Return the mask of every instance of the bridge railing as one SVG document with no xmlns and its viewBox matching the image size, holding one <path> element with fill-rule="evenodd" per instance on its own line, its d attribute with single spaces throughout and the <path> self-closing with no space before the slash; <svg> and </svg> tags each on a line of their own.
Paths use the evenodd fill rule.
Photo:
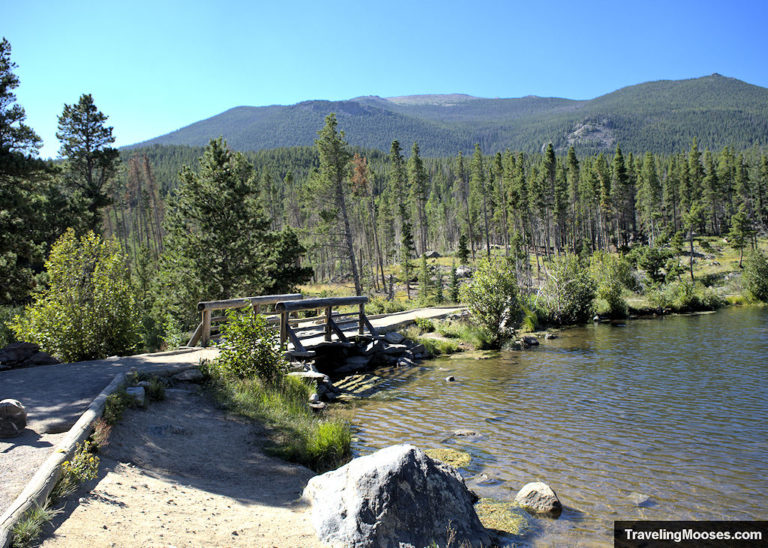
<svg viewBox="0 0 768 548">
<path fill-rule="evenodd" d="M 303 296 L 299 294 L 283 294 L 279 295 L 267 295 L 224 300 L 200 302 L 197 307 L 201 315 L 201 321 L 186 346 L 194 347 L 199 341 L 204 346 L 208 345 L 211 339 L 212 325 L 219 322 L 226 321 L 226 315 L 214 316 L 213 312 L 234 308 L 252 307 L 255 314 L 269 312 L 267 308 L 283 301 L 294 302 L 302 302 Z M 270 319 L 275 323 L 279 322 L 278 316 L 274 314 Z"/>
<path fill-rule="evenodd" d="M 285 345 L 289 342 L 293 344 L 294 352 L 305 352 L 304 341 L 322 336 L 323 341 L 332 341 L 334 333 L 339 341 L 346 342 L 347 338 L 341 326 L 356 321 L 358 334 L 363 335 L 366 329 L 375 339 L 379 336 L 365 314 L 365 304 L 369 299 L 364 296 L 346 297 L 323 298 L 296 300 L 285 300 L 276 304 L 275 309 L 280 315 L 280 345 Z M 309 310 L 324 310 L 324 315 L 317 317 L 314 322 L 310 319 L 300 320 L 289 317 L 290 313 Z M 355 306 L 359 307 L 356 312 L 342 313 L 338 311 L 339 307 Z"/>
</svg>

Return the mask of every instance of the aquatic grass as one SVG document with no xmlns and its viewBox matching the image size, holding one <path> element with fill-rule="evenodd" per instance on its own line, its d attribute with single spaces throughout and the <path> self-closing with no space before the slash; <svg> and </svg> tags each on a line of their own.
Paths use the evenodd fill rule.
<svg viewBox="0 0 768 548">
<path fill-rule="evenodd" d="M 308 407 L 307 402 L 312 390 L 308 384 L 299 378 L 286 376 L 277 385 L 269 385 L 257 379 L 240 379 L 222 376 L 212 379 L 210 386 L 211 390 L 217 400 L 231 411 L 263 423 L 271 430 L 272 444 L 266 449 L 269 454 L 302 464 L 318 472 L 323 472 L 335 468 L 349 460 L 351 456 L 351 433 L 348 423 L 337 418 L 326 418 L 317 414 Z"/>
<path fill-rule="evenodd" d="M 475 509 L 480 520 L 483 526 L 507 535 L 520 536 L 524 535 L 529 529 L 531 524 L 530 519 L 526 511 L 513 502 L 506 502 L 488 498 L 483 498 L 476 503 Z"/>
<path fill-rule="evenodd" d="M 469 453 L 450 448 L 432 448 L 425 451 L 426 454 L 433 459 L 457 468 L 461 468 L 466 467 L 470 464 L 472 459 Z"/>
</svg>

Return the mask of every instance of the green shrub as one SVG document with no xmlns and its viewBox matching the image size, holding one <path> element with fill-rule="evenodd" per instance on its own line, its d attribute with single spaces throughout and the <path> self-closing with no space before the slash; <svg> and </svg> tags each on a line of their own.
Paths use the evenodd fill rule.
<svg viewBox="0 0 768 548">
<path fill-rule="evenodd" d="M 662 283 L 666 277 L 663 271 L 669 257 L 669 253 L 658 247 L 643 248 L 643 252 L 639 255 L 638 266 L 644 270 L 652 282 L 657 283 Z"/>
<path fill-rule="evenodd" d="M 406 306 L 404 302 L 393 300 L 389 300 L 379 297 L 373 297 L 366 305 L 366 313 L 370 315 L 377 314 L 389 314 L 406 310 Z"/>
<path fill-rule="evenodd" d="M 134 398 L 128 395 L 124 387 L 107 396 L 104 411 L 102 416 L 106 423 L 110 425 L 116 424 L 121 418 L 126 408 L 137 406 Z"/>
<path fill-rule="evenodd" d="M 278 336 L 275 329 L 268 324 L 264 316 L 255 314 L 249 310 L 241 311 L 234 308 L 227 312 L 228 321 L 221 327 L 222 337 L 220 354 L 214 361 L 214 365 L 225 375 L 240 378 L 258 378 L 271 386 L 279 383 L 287 369 L 287 363 L 278 342 Z"/>
<path fill-rule="evenodd" d="M 23 315 L 16 317 L 10 325 L 18 339 L 39 344 L 41 348 L 67 362 L 102 358 L 107 356 L 128 354 L 135 350 L 141 342 L 139 317 L 126 260 L 113 240 L 103 240 L 92 232 L 78 239 L 71 228 L 53 245 L 46 266 L 49 286 L 34 294 L 34 303 L 26 308 Z"/>
<path fill-rule="evenodd" d="M 596 252 L 591 259 L 590 268 L 591 274 L 596 284 L 596 296 L 598 300 L 598 312 L 614 318 L 623 318 L 627 316 L 628 306 L 622 295 L 622 291 L 631 275 L 631 268 L 626 260 L 620 257 L 602 252 Z"/>
<path fill-rule="evenodd" d="M 596 285 L 589 273 L 589 269 L 580 260 L 577 256 L 569 254 L 555 257 L 547 268 L 545 281 L 537 298 L 537 304 L 542 310 L 546 317 L 547 321 L 559 325 L 585 322 L 592 318 L 594 311 L 594 304 Z"/>
<path fill-rule="evenodd" d="M 758 249 L 748 256 L 744 264 L 743 279 L 744 288 L 753 298 L 763 302 L 768 302 L 768 257 Z"/>
<path fill-rule="evenodd" d="M 477 269 L 470 282 L 462 286 L 460 292 L 461 301 L 468 305 L 473 321 L 485 331 L 492 347 L 499 347 L 514 334 L 514 330 L 519 324 L 521 313 L 521 309 L 515 269 L 512 262 L 503 258 L 485 258 L 478 261 Z"/>
<path fill-rule="evenodd" d="M 427 333 L 432 332 L 436 329 L 434 323 L 431 319 L 425 318 L 416 318 L 415 321 L 416 325 L 422 333 Z"/>
<path fill-rule="evenodd" d="M 671 293 L 672 302 L 671 306 L 677 312 L 690 312 L 710 310 L 715 310 L 723 306 L 726 302 L 711 288 L 706 288 L 702 284 L 693 282 L 687 279 L 669 285 L 667 290 Z"/>
</svg>

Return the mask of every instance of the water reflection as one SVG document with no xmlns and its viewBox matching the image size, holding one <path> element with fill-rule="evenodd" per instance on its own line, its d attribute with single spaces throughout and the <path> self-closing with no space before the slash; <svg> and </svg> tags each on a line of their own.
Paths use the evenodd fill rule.
<svg viewBox="0 0 768 548">
<path fill-rule="evenodd" d="M 446 445 L 468 451 L 474 459 L 465 475 L 479 495 L 509 500 L 524 483 L 541 479 L 556 489 L 566 509 L 559 521 L 542 520 L 529 541 L 533 544 L 608 544 L 614 519 L 763 519 L 768 483 L 768 403 L 763 392 L 768 380 L 768 310 L 756 308 L 726 310 L 717 314 L 633 321 L 620 328 L 600 324 L 566 331 L 561 337 L 524 352 L 503 353 L 491 360 L 452 358 L 437 360 L 406 380 L 391 382 L 392 400 L 367 402 L 356 413 L 357 451 L 362 454 L 393 443 L 410 442 L 425 448 Z M 454 430 L 474 430 L 478 436 L 454 436 Z M 445 383 L 446 375 L 455 375 L 457 382 Z M 649 502 L 637 504 L 639 494 Z"/>
</svg>

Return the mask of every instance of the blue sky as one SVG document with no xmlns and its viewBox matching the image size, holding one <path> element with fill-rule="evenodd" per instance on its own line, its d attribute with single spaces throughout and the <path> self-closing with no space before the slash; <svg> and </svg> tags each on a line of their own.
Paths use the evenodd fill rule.
<svg viewBox="0 0 768 548">
<path fill-rule="evenodd" d="M 768 88 L 768 0 L 716 2 L 698 1 L 587 2 L 583 1 L 413 1 L 408 2 L 258 1 L 133 0 L 129 2 L 49 0 L 0 0 L 0 34 L 10 41 L 21 84 L 17 91 L 18 102 L 26 109 L 28 122 L 45 141 L 42 157 L 56 156 L 59 146 L 55 137 L 57 118 L 66 103 L 75 103 L 82 93 L 92 93 L 97 106 L 109 117 L 119 146 L 152 138 L 239 105 L 291 104 L 308 99 L 345 99 L 362 95 L 390 96 L 429 93 L 464 93 L 486 97 L 554 96 L 586 100 L 628 85 L 654 80 L 692 78 L 716 72 Z"/>
</svg>

